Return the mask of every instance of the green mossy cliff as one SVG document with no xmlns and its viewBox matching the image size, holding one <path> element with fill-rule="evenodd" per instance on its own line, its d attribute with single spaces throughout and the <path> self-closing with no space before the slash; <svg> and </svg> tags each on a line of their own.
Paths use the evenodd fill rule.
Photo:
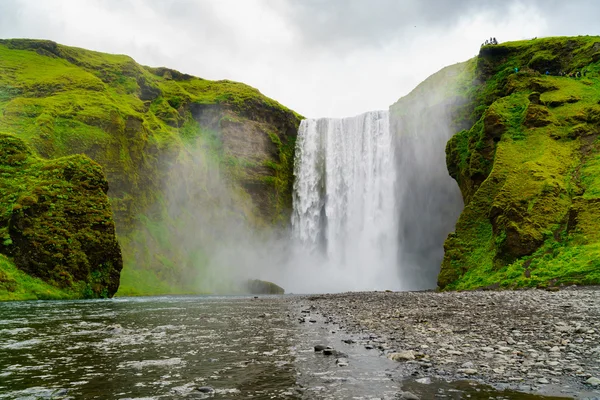
<svg viewBox="0 0 600 400">
<path fill-rule="evenodd" d="M 291 210 L 293 170 L 293 152 L 300 116 L 261 94 L 258 90 L 237 82 L 204 80 L 166 68 L 152 68 L 140 65 L 128 56 L 106 54 L 65 46 L 42 40 L 0 40 L 0 132 L 14 134 L 26 142 L 38 156 L 54 159 L 82 153 L 103 167 L 109 183 L 109 196 L 124 257 L 122 288 L 125 294 L 147 294 L 195 292 L 203 255 L 196 254 L 192 262 L 187 255 L 177 253 L 176 244 L 170 241 L 174 232 L 181 232 L 182 216 L 172 217 L 166 199 L 170 195 L 165 189 L 172 181 L 181 181 L 185 191 L 186 201 L 210 190 L 204 183 L 182 174 L 182 166 L 197 165 L 199 152 L 205 164 L 214 164 L 239 201 L 230 207 L 232 212 L 254 227 L 285 223 Z M 198 207 L 210 207 L 209 200 L 193 203 Z"/>
<path fill-rule="evenodd" d="M 108 185 L 100 166 L 85 156 L 79 155 L 48 160 L 38 158 L 22 140 L 12 135 L 0 133 L 0 254 L 0 300 L 97 297 L 110 297 L 117 291 L 122 263 L 121 251 L 116 239 L 115 227 L 107 194 Z"/>
<path fill-rule="evenodd" d="M 469 115 L 462 119 L 469 127 L 453 136 L 446 148 L 448 170 L 461 189 L 465 206 L 454 231 L 444 244 L 445 254 L 438 280 L 441 289 L 506 288 L 556 285 L 561 284 L 600 284 L 600 37 L 585 37 L 536 39 L 482 47 L 477 58 L 468 62 L 473 65 L 472 84 L 467 94 Z M 580 73 L 582 77 L 568 77 Z"/>
</svg>

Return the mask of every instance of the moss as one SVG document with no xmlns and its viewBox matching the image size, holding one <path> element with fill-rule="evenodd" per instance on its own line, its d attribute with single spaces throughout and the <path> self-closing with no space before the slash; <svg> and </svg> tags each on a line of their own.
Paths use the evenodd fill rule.
<svg viewBox="0 0 600 400">
<path fill-rule="evenodd" d="M 0 238 L 0 252 L 11 257 L 18 268 L 31 276 L 39 278 L 50 285 L 70 293 L 68 297 L 101 297 L 112 296 L 118 288 L 120 271 L 122 267 L 121 251 L 117 242 L 112 214 L 106 194 L 108 187 L 100 166 L 84 156 L 73 156 L 46 161 L 35 156 L 22 140 L 12 135 L 0 134 Z"/>
<path fill-rule="evenodd" d="M 0 131 L 15 133 L 29 144 L 38 155 L 51 159 L 77 154 L 85 154 L 103 167 L 110 184 L 109 196 L 117 228 L 123 240 L 126 258 L 136 252 L 125 247 L 135 242 L 136 230 L 146 231 L 142 220 L 144 216 L 168 227 L 169 231 L 177 231 L 177 223 L 155 211 L 163 195 L 163 186 L 174 164 L 184 162 L 193 163 L 190 147 L 200 140 L 211 156 L 218 159 L 224 173 L 239 190 L 246 192 L 245 201 L 249 199 L 258 210 L 250 219 L 263 225 L 285 220 L 291 206 L 292 176 L 288 167 L 292 160 L 294 139 L 301 116 L 261 94 L 257 89 L 232 81 L 209 81 L 165 68 L 153 68 L 140 65 L 128 56 L 107 54 L 65 46 L 42 40 L 0 40 Z M 281 144 L 259 161 L 239 154 L 235 141 L 227 140 L 235 132 L 220 125 L 221 120 L 247 129 L 256 127 L 269 139 L 267 132 L 271 132 L 281 138 Z M 157 278 L 166 267 L 158 256 L 145 259 Z M 178 291 L 179 284 L 173 272 L 164 278 Z M 135 260 L 125 259 L 127 267 L 146 271 Z M 270 182 L 247 191 L 249 178 L 256 182 Z M 268 162 L 283 165 L 279 170 L 261 167 Z M 132 288 L 136 284 L 133 278 L 125 284 Z M 136 274 L 124 274 L 126 281 Z"/>
<path fill-rule="evenodd" d="M 599 204 L 600 187 L 598 161 L 600 150 L 597 140 L 600 126 L 596 111 L 597 101 L 600 96 L 600 37 L 578 37 L 574 38 L 551 38 L 517 42 L 483 48 L 477 59 L 476 75 L 483 81 L 475 90 L 470 107 L 478 121 L 469 129 L 461 131 L 449 141 L 446 152 L 449 172 L 458 182 L 465 200 L 465 208 L 456 225 L 456 231 L 449 236 L 445 244 L 445 255 L 438 281 L 440 288 L 461 290 L 493 286 L 507 288 L 575 283 L 580 284 L 600 284 L 600 265 L 597 260 L 600 243 Z M 585 78 L 545 75 L 546 70 L 555 75 L 561 72 L 587 71 Z"/>
<path fill-rule="evenodd" d="M 285 290 L 279 286 L 271 282 L 253 279 L 247 281 L 247 289 L 249 293 L 254 294 L 284 294 Z"/>
<path fill-rule="evenodd" d="M 10 259 L 5 256 L 0 254 L 0 301 L 31 300 L 51 300 L 74 299 L 81 298 L 88 286 L 82 282 L 70 288 L 58 288 L 50 284 L 39 278 L 34 277 L 18 269 Z"/>
</svg>

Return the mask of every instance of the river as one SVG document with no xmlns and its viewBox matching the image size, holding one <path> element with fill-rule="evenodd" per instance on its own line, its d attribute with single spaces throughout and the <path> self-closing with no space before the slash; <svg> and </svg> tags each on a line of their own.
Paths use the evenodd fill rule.
<svg viewBox="0 0 600 400">
<path fill-rule="evenodd" d="M 307 306 L 300 297 L 259 297 L 174 296 L 170 297 L 118 298 L 109 300 L 13 302 L 0 304 L 0 399 L 178 399 L 182 398 L 259 399 L 402 399 L 402 389 L 416 393 L 424 399 L 441 394 L 450 399 L 471 398 L 533 399 L 542 397 L 507 392 L 497 393 L 473 384 L 451 384 L 435 382 L 429 385 L 419 385 L 400 376 L 396 364 L 375 351 L 341 341 L 349 336 L 323 321 L 299 323 L 300 311 Z M 347 355 L 348 366 L 339 366 L 335 362 L 343 356 L 326 356 L 313 350 L 315 344 L 331 345 Z M 212 387 L 215 392 L 203 393 L 198 388 Z"/>
</svg>

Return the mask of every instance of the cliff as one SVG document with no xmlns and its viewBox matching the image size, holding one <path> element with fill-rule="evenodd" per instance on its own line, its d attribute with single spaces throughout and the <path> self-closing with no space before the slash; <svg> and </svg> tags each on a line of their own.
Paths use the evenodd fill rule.
<svg viewBox="0 0 600 400">
<path fill-rule="evenodd" d="M 85 156 L 79 155 L 48 160 L 44 160 L 34 155 L 29 147 L 20 139 L 12 135 L 0 134 L 0 257 L 0 300 L 97 297 L 110 297 L 117 291 L 122 263 L 121 251 L 115 236 L 115 229 L 107 193 L 108 185 L 100 166 Z"/>
<path fill-rule="evenodd" d="M 193 256 L 178 246 L 183 231 L 188 238 L 192 234 L 188 217 L 173 212 L 174 205 L 183 202 L 210 214 L 214 204 L 227 203 L 218 210 L 253 226 L 269 226 L 286 223 L 291 207 L 294 144 L 300 116 L 248 86 L 230 81 L 209 81 L 165 68 L 152 68 L 140 65 L 128 56 L 106 54 L 60 45 L 50 41 L 17 39 L 0 41 L 0 132 L 12 133 L 28 143 L 37 155 L 51 160 L 82 153 L 103 167 L 110 189 L 108 193 L 123 253 L 125 267 L 122 277 L 122 293 L 133 294 L 178 293 L 196 291 L 205 259 L 200 248 Z M 227 194 L 217 194 L 210 180 L 226 182 Z M 208 217 L 201 222 L 212 223 Z"/>
<path fill-rule="evenodd" d="M 454 232 L 449 235 L 444 245 L 445 252 L 438 280 L 441 289 L 510 288 L 525 286 L 550 286 L 562 284 L 600 284 L 600 130 L 600 37 L 586 37 L 536 39 L 483 47 L 474 61 L 473 84 L 468 94 L 470 115 L 462 120 L 469 125 L 451 138 L 446 147 L 448 172 L 459 184 L 465 206 L 459 218 Z"/>
<path fill-rule="evenodd" d="M 396 200 L 399 211 L 399 259 L 401 280 L 413 289 L 431 289 L 436 287 L 436 280 L 444 254 L 442 246 L 448 233 L 453 231 L 457 219 L 463 208 L 463 202 L 456 182 L 449 176 L 445 161 L 445 145 L 456 132 L 469 125 L 468 118 L 470 111 L 470 91 L 473 85 L 474 61 L 469 61 L 446 67 L 424 81 L 411 92 L 390 107 L 390 128 L 395 138 L 396 159 L 398 175 L 396 186 Z"/>
</svg>

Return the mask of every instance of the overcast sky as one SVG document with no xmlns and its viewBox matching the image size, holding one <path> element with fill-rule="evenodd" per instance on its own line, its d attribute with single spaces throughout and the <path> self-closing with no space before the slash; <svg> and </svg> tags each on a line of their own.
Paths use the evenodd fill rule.
<svg viewBox="0 0 600 400">
<path fill-rule="evenodd" d="M 503 41 L 545 36 L 600 34 L 600 0 L 495 1 L 473 0 L 48 0 L 0 0 L 0 38 L 28 37 L 50 39 L 60 43 L 106 52 L 128 54 L 140 63 L 153 66 L 165 66 L 208 79 L 230 79 L 246 83 L 307 117 L 348 116 L 375 109 L 384 109 L 411 90 L 421 81 L 444 66 L 465 60 L 476 55 L 482 42 L 491 36 Z"/>
</svg>

